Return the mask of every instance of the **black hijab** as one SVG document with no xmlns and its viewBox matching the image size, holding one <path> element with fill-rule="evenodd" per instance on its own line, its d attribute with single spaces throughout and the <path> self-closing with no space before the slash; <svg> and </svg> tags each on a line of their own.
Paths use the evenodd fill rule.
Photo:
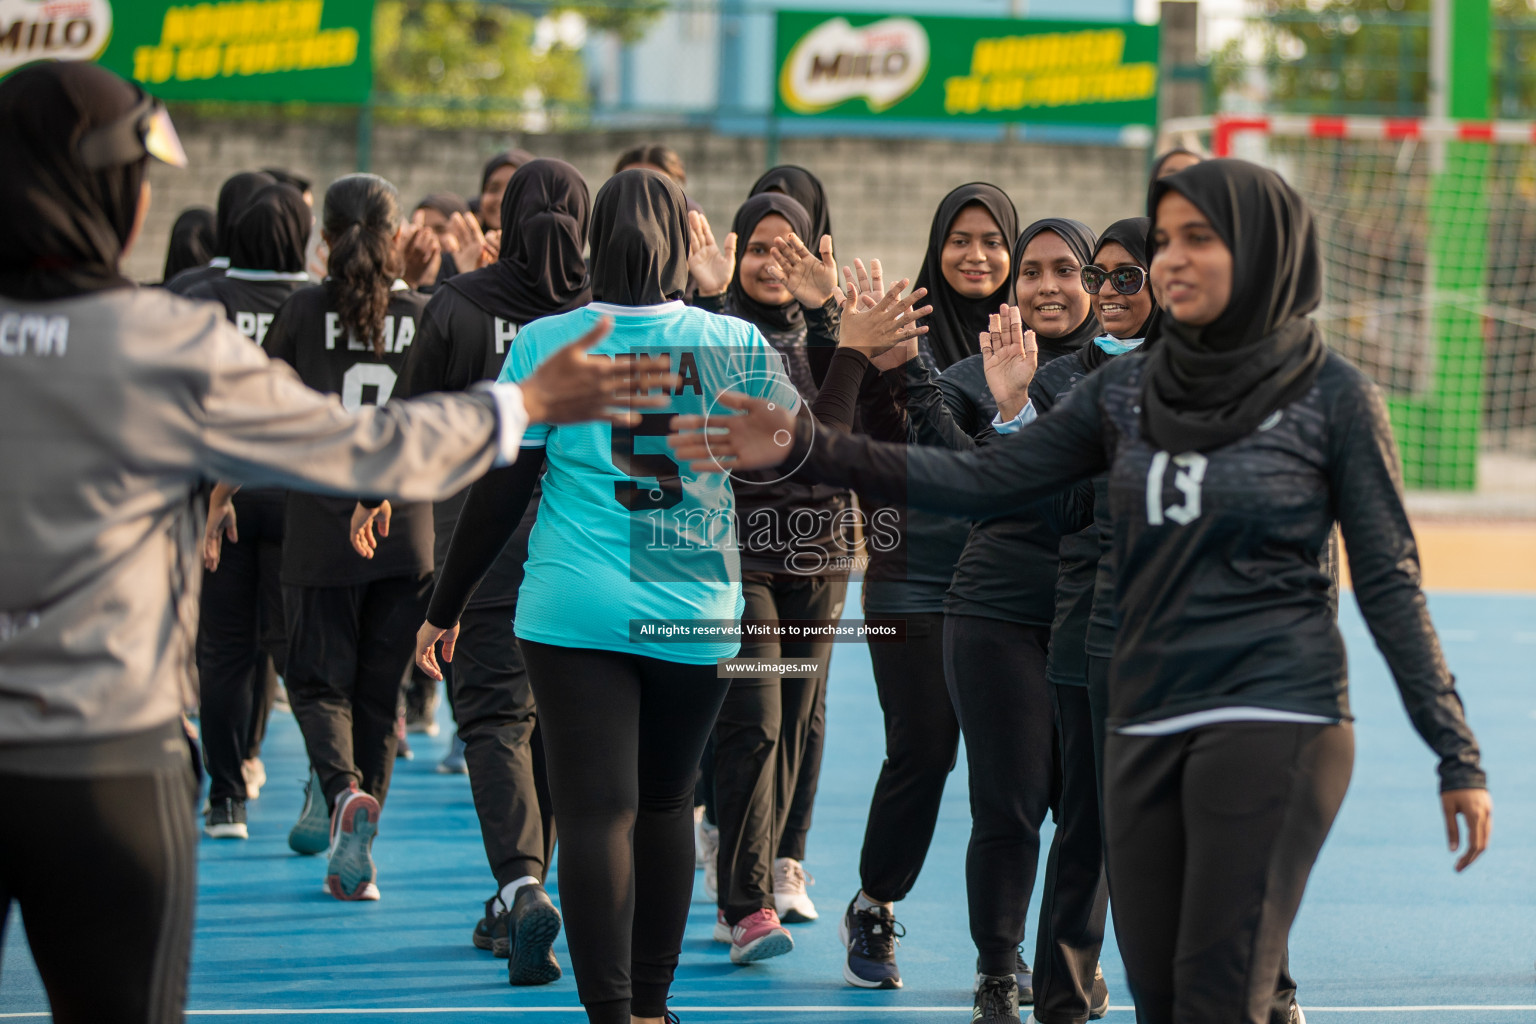
<svg viewBox="0 0 1536 1024">
<path fill-rule="evenodd" d="M 217 221 L 214 253 L 216 257 L 230 257 L 236 225 L 247 204 L 256 193 L 264 188 L 277 184 L 277 179 L 264 172 L 242 172 L 232 176 L 224 182 L 219 191 L 216 216 Z"/>
<path fill-rule="evenodd" d="M 1013 203 L 1003 191 L 987 183 L 970 183 L 957 187 L 944 198 L 933 217 L 924 262 L 912 287 L 929 289 L 925 301 L 933 306 L 933 312 L 924 320 L 930 329 L 926 336 L 940 371 L 979 351 L 979 335 L 988 329 L 988 316 L 1011 298 L 1015 268 L 1010 264 L 1004 285 L 983 299 L 966 298 L 955 291 L 942 273 L 942 250 L 953 223 L 964 208 L 971 205 L 982 206 L 997 224 L 1005 242 L 1009 243 L 1017 233 L 1017 216 Z"/>
<path fill-rule="evenodd" d="M 1153 191 L 1162 170 L 1169 160 L 1179 155 L 1195 157 L 1198 161 L 1205 161 L 1205 157 L 1198 153 L 1182 146 L 1176 146 L 1157 156 L 1150 169 L 1148 181 L 1148 206 L 1149 214 L 1155 214 L 1155 202 L 1153 198 Z"/>
<path fill-rule="evenodd" d="M 507 166 L 513 166 L 515 170 L 535 160 L 534 155 L 520 148 L 514 148 L 497 153 L 484 164 L 479 192 L 483 193 L 492 175 L 501 168 Z"/>
<path fill-rule="evenodd" d="M 246 203 L 234 226 L 230 255 L 231 269 L 300 273 L 305 270 L 306 251 L 313 223 L 313 212 L 295 187 L 284 184 L 273 184 L 260 189 Z"/>
<path fill-rule="evenodd" d="M 1062 238 L 1082 266 L 1092 262 L 1095 240 L 1092 230 L 1082 222 L 1071 219 L 1051 217 L 1038 220 L 1027 226 L 1019 235 L 1013 247 L 1010 274 L 1016 281 L 1025 251 L 1031 242 L 1041 234 L 1051 232 Z M 1037 334 L 1040 364 L 1081 350 L 1098 335 L 1100 325 L 1092 313 L 1091 304 L 1088 313 L 1083 321 L 1067 334 L 1059 338 L 1046 338 Z M 1026 316 L 1025 327 L 1031 329 Z"/>
<path fill-rule="evenodd" d="M 812 172 L 794 165 L 781 165 L 771 169 L 760 177 L 749 192 L 750 197 L 771 192 L 781 193 L 795 199 L 810 216 L 810 233 L 802 237 L 810 251 L 819 252 L 820 237 L 833 234 L 824 185 Z"/>
<path fill-rule="evenodd" d="M 1170 316 L 1164 322 L 1159 346 L 1148 356 L 1143 395 L 1144 423 L 1152 442 L 1169 451 L 1211 450 L 1246 436 L 1275 411 L 1304 395 L 1314 382 L 1327 356 L 1317 325 L 1306 315 L 1318 306 L 1322 295 L 1321 265 L 1312 217 L 1301 197 L 1274 172 L 1246 161 L 1223 159 L 1202 162 L 1153 185 L 1151 214 L 1156 215 L 1156 204 L 1171 191 L 1179 192 L 1202 212 L 1233 256 L 1231 298 L 1216 320 L 1205 326 L 1184 325 Z"/>
<path fill-rule="evenodd" d="M 0 83 L 0 224 L 4 224 L 5 244 L 0 246 L 0 294 L 25 301 L 55 299 L 105 289 L 132 286 L 117 268 L 123 247 L 132 232 L 148 157 L 98 170 L 88 169 L 77 151 L 82 138 L 93 129 L 119 122 L 141 102 L 143 91 L 97 65 L 81 62 L 46 62 L 21 69 Z"/>
<path fill-rule="evenodd" d="M 583 252 L 587 242 L 591 207 L 587 183 L 572 165 L 556 159 L 535 159 L 519 167 L 510 180 L 501 204 L 502 244 L 498 261 L 484 268 L 452 277 L 445 284 L 490 315 L 521 324 L 584 306 L 592 300 L 591 285 Z"/>
<path fill-rule="evenodd" d="M 616 173 L 601 187 L 594 202 L 591 233 L 593 299 L 624 306 L 654 305 L 680 298 L 688 281 L 688 253 L 687 210 L 682 190 L 671 178 L 654 171 L 635 168 Z"/>
<path fill-rule="evenodd" d="M 792 231 L 803 239 L 811 229 L 810 215 L 803 205 L 788 195 L 775 192 L 767 192 L 752 196 L 738 209 L 731 229 L 738 237 L 735 267 L 727 292 L 726 305 L 730 312 L 757 325 L 762 330 L 779 332 L 799 330 L 803 327 L 804 319 L 799 303 L 793 299 L 780 306 L 766 305 L 750 297 L 741 284 L 741 264 L 749 240 L 761 221 L 771 214 L 777 214 L 787 221 Z"/>
<path fill-rule="evenodd" d="M 1101 234 L 1094 246 L 1095 259 L 1106 244 L 1115 243 L 1125 248 L 1135 262 L 1144 269 L 1148 269 L 1147 243 L 1151 230 L 1151 220 L 1147 217 L 1131 217 L 1114 222 Z M 1092 370 L 1114 357 L 1096 344 L 1088 344 L 1081 351 L 1080 358 L 1086 368 Z M 1152 311 L 1133 336 L 1143 338 L 1143 348 L 1150 339 L 1153 328 L 1160 318 L 1160 310 L 1154 297 Z M 1150 294 L 1150 281 L 1145 281 L 1143 287 Z M 1107 282 L 1101 287 L 1112 288 Z"/>
<path fill-rule="evenodd" d="M 191 207 L 181 212 L 172 226 L 162 281 L 168 281 L 181 271 L 205 265 L 211 258 L 216 236 L 214 211 L 206 207 Z"/>
</svg>

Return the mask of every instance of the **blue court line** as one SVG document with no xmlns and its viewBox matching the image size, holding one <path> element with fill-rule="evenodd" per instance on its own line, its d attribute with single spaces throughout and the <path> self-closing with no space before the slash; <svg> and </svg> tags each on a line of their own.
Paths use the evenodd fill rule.
<svg viewBox="0 0 1536 1024">
<path fill-rule="evenodd" d="M 1536 741 L 1536 678 L 1527 637 L 1536 637 L 1536 597 L 1431 595 L 1430 605 L 1483 749 L 1496 797 L 1494 847 L 1463 876 L 1451 871 L 1436 796 L 1433 758 L 1413 731 L 1352 600 L 1344 600 L 1343 626 L 1352 661 L 1357 760 L 1351 791 L 1312 877 L 1292 938 L 1292 966 L 1309 1019 L 1373 1024 L 1532 1024 L 1536 1015 Z M 411 737 L 419 759 L 398 766 L 378 845 L 382 902 L 341 905 L 320 893 L 321 860 L 290 855 L 284 837 L 299 808 L 305 770 L 300 739 L 290 716 L 277 715 L 265 753 L 270 782 L 251 810 L 251 841 L 202 843 L 189 1015 L 278 1022 L 343 1017 L 356 1024 L 396 1024 L 418 1018 L 459 1022 L 500 1021 L 520 1013 L 551 1021 L 581 1021 L 564 938 L 555 947 L 568 975 L 543 989 L 513 989 L 506 985 L 505 963 L 470 947 L 467 935 L 491 886 L 466 781 L 432 772 L 448 738 Z M 807 860 L 823 921 L 792 927 L 796 952 L 765 964 L 734 968 L 709 936 L 714 912 L 696 888 L 672 1005 L 686 1024 L 755 1024 L 779 1019 L 899 1020 L 904 1024 L 960 1024 L 967 1019 L 974 957 L 965 919 L 964 855 L 969 826 L 963 753 L 949 784 L 935 840 L 918 885 L 897 910 L 909 933 L 898 951 L 906 988 L 870 994 L 843 985 L 834 919 L 857 888 L 858 849 L 884 741 L 865 647 L 839 643 L 832 659 L 826 758 Z M 0 1019 L 46 1019 L 46 1001 L 26 948 L 19 915 L 12 915 L 0 973 Z M 1107 1024 L 1131 1024 L 1123 970 L 1111 940 L 1103 964 L 1116 1007 Z M 1035 912 L 1031 911 L 1025 950 L 1033 960 Z"/>
</svg>

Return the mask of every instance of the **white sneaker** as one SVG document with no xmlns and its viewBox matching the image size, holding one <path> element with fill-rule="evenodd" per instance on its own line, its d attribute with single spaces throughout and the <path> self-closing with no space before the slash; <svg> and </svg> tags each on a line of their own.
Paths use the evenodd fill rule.
<svg viewBox="0 0 1536 1024">
<path fill-rule="evenodd" d="M 773 890 L 777 913 L 783 923 L 802 923 L 816 920 L 818 915 L 814 904 L 807 894 L 806 886 L 814 884 L 814 879 L 806 873 L 801 862 L 791 858 L 778 858 L 774 861 L 773 874 Z"/>
<path fill-rule="evenodd" d="M 732 927 L 728 924 L 723 910 L 717 910 L 717 917 L 712 933 L 712 937 L 715 942 L 731 945 L 734 940 Z"/>
<path fill-rule="evenodd" d="M 246 787 L 248 800 L 255 800 L 259 798 L 261 789 L 267 781 L 267 776 L 262 759 L 253 757 L 243 761 L 241 767 L 242 776 Z"/>
</svg>

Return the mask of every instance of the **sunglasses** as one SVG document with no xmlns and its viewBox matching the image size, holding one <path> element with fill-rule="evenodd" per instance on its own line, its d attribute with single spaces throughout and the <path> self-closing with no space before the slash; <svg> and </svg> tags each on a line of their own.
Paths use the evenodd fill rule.
<svg viewBox="0 0 1536 1024">
<path fill-rule="evenodd" d="M 1147 273 L 1143 267 L 1133 265 L 1123 266 L 1111 271 L 1092 265 L 1082 267 L 1081 279 L 1084 290 L 1093 295 L 1098 295 L 1107 280 L 1116 292 L 1123 295 L 1132 295 L 1141 291 L 1145 285 Z"/>
</svg>

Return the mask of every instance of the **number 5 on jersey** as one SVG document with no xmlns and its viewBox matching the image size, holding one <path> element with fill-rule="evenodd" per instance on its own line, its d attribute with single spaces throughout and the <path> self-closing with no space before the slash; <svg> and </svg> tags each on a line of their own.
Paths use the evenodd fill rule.
<svg viewBox="0 0 1536 1024">
<path fill-rule="evenodd" d="M 655 486 L 642 485 L 633 479 L 614 482 L 615 500 L 632 513 L 671 508 L 683 501 L 683 488 L 678 465 L 667 455 L 660 452 L 637 454 L 635 450 L 635 437 L 664 437 L 668 434 L 672 412 L 641 414 L 639 424 L 633 427 L 612 426 L 612 460 L 615 467 L 630 478 L 655 478 Z"/>
</svg>

